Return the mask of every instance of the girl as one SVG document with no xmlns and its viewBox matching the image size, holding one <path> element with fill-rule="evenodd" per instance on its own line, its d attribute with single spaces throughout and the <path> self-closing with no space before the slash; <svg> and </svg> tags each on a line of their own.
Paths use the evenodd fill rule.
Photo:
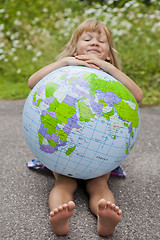
<svg viewBox="0 0 160 240">
<path fill-rule="evenodd" d="M 46 75 L 55 70 L 61 67 L 69 65 L 80 65 L 98 69 L 106 72 L 118 80 L 129 89 L 134 96 L 138 103 L 142 101 L 143 94 L 140 88 L 127 76 L 119 70 L 119 66 L 112 40 L 111 34 L 109 30 L 102 22 L 95 20 L 87 20 L 79 26 L 75 31 L 65 49 L 59 56 L 59 60 L 41 69 L 30 77 L 28 81 L 28 86 L 32 89 L 36 84 L 39 81 Z M 111 234 L 121 219 L 122 212 L 117 205 L 116 207 L 114 197 L 107 184 L 110 174 L 109 172 L 106 175 L 86 181 L 86 189 L 90 197 L 90 209 L 97 217 L 97 230 L 99 235 L 103 236 L 107 236 Z M 57 173 L 53 172 L 55 179 L 55 185 L 49 196 L 50 218 L 50 222 L 56 235 L 64 235 L 68 233 L 69 229 L 69 220 L 73 213 L 75 206 L 73 199 L 73 195 L 77 187 L 77 181 L 76 179 L 61 175 Z"/>
</svg>

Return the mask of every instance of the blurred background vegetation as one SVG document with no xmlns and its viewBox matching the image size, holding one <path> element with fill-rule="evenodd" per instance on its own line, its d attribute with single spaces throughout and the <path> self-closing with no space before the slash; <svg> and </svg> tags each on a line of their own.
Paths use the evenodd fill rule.
<svg viewBox="0 0 160 240">
<path fill-rule="evenodd" d="M 0 99 L 15 99 L 26 98 L 29 93 L 27 83 L 29 76 L 42 67 L 54 61 L 56 56 L 62 51 L 64 46 L 68 41 L 73 31 L 80 23 L 89 18 L 94 18 L 103 21 L 110 29 L 112 33 L 115 45 L 122 67 L 123 72 L 133 79 L 142 89 L 144 93 L 143 105 L 152 104 L 160 104 L 160 4 L 158 0 L 101 0 L 97 1 L 85 0 L 36 0 L 32 1 L 28 0 L 1 0 L 0 3 Z"/>
</svg>

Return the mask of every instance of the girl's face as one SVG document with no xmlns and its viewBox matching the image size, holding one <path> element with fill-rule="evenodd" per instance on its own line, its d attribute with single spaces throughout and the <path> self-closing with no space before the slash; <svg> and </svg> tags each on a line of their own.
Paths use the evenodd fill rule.
<svg viewBox="0 0 160 240">
<path fill-rule="evenodd" d="M 83 32 L 81 36 L 79 38 L 76 47 L 76 51 L 75 55 L 88 55 L 86 54 L 92 55 L 100 59 L 105 60 L 108 56 L 109 49 L 107 37 L 103 29 L 101 32 L 102 33 L 94 32 Z"/>
</svg>

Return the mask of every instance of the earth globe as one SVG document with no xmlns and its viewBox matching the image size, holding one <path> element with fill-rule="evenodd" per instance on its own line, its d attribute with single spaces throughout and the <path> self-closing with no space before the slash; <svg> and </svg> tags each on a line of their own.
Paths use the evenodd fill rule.
<svg viewBox="0 0 160 240">
<path fill-rule="evenodd" d="M 23 111 L 22 121 L 24 136 L 29 147 L 32 152 L 41 163 L 49 169 L 60 174 L 80 179 L 89 179 L 101 176 L 111 171 L 120 165 L 125 159 L 134 145 L 138 136 L 140 122 L 139 109 L 138 105 L 134 97 L 126 87 L 114 78 L 103 71 L 91 68 L 80 66 L 67 66 L 58 69 L 47 75 L 37 83 L 30 93 L 25 103 Z"/>
</svg>

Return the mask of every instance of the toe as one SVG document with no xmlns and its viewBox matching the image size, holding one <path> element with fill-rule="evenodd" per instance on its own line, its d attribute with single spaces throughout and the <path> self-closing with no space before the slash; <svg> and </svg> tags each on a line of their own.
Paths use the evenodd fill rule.
<svg viewBox="0 0 160 240">
<path fill-rule="evenodd" d="M 120 209 L 118 212 L 118 215 L 122 215 L 122 211 Z"/>
<path fill-rule="evenodd" d="M 114 211 L 116 206 L 113 202 L 110 207 L 111 207 L 112 211 L 113 209 Z"/>
<path fill-rule="evenodd" d="M 55 213 L 53 214 L 57 214 L 59 212 L 58 209 L 59 208 L 55 208 L 53 212 Z"/>
<path fill-rule="evenodd" d="M 75 203 L 73 201 L 69 201 L 67 207 L 68 211 L 72 211 L 75 207 Z"/>
<path fill-rule="evenodd" d="M 101 199 L 98 204 L 99 209 L 102 210 L 106 207 L 106 200 L 105 199 Z"/>
<path fill-rule="evenodd" d="M 63 206 L 59 206 L 58 209 L 58 211 L 62 211 L 63 210 Z"/>
<path fill-rule="evenodd" d="M 50 217 L 53 217 L 54 216 L 54 212 L 52 210 L 50 213 Z"/>
<path fill-rule="evenodd" d="M 112 203 L 109 201 L 106 202 L 106 207 L 110 207 L 111 209 Z"/>
</svg>

